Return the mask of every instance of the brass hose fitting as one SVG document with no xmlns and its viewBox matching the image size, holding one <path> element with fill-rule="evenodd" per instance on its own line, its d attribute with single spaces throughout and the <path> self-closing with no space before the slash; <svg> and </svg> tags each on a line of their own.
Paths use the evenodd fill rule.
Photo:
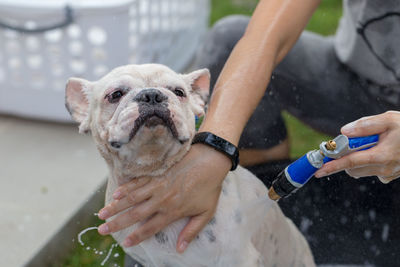
<svg viewBox="0 0 400 267">
<path fill-rule="evenodd" d="M 328 141 L 327 141 L 325 146 L 326 148 L 327 149 L 331 151 L 335 150 L 337 145 L 336 146 L 336 142 L 334 140 L 330 140 Z"/>
</svg>

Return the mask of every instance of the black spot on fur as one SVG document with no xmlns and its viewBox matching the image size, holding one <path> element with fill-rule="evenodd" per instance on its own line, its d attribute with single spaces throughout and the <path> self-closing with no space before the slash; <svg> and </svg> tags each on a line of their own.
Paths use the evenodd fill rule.
<svg viewBox="0 0 400 267">
<path fill-rule="evenodd" d="M 205 229 L 205 234 L 207 237 L 209 241 L 210 242 L 212 243 L 216 241 L 216 237 L 212 230 L 211 229 L 207 229 L 206 231 Z"/>
<path fill-rule="evenodd" d="M 242 221 L 242 215 L 240 211 L 238 210 L 236 210 L 234 214 L 234 221 L 238 224 L 240 224 Z"/>
<path fill-rule="evenodd" d="M 214 225 L 216 222 L 216 218 L 214 217 L 213 216 L 211 220 L 210 220 L 208 224 L 210 225 Z"/>
<path fill-rule="evenodd" d="M 223 195 L 227 196 L 228 194 L 228 193 L 226 189 L 226 188 L 223 187 L 222 190 Z"/>
<path fill-rule="evenodd" d="M 168 236 L 163 232 L 161 231 L 157 233 L 156 232 L 155 237 L 156 241 L 161 244 L 165 244 L 168 240 Z"/>
</svg>

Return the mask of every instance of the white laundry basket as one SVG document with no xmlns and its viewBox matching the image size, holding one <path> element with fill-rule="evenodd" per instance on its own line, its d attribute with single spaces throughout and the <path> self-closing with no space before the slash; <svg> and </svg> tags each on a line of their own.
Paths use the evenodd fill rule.
<svg viewBox="0 0 400 267">
<path fill-rule="evenodd" d="M 209 0 L 55 0 L 0 0 L 0 112 L 36 118 L 60 121 L 70 121 L 70 117 L 64 107 L 64 89 L 67 78 L 74 76 L 95 80 L 116 66 L 131 63 L 161 63 L 181 72 L 190 61 L 207 28 L 209 9 Z"/>
</svg>

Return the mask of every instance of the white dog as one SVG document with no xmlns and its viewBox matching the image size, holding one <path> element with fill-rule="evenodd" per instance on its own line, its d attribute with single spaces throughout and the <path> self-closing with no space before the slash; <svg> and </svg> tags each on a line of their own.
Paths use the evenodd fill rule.
<svg viewBox="0 0 400 267">
<path fill-rule="evenodd" d="M 130 181 L 132 177 L 161 175 L 188 152 L 195 132 L 195 115 L 200 116 L 204 115 L 204 107 L 209 91 L 209 73 L 207 69 L 198 70 L 186 75 L 178 74 L 164 66 L 155 64 L 121 66 L 115 69 L 98 81 L 92 82 L 77 78 L 71 78 L 68 82 L 66 90 L 66 105 L 72 116 L 80 124 L 79 129 L 81 133 L 91 132 L 99 151 L 106 161 L 110 172 L 106 196 L 106 205 L 112 201 L 112 194 L 118 186 Z M 187 222 L 187 218 L 173 223 L 154 236 L 134 247 L 124 248 L 125 252 L 146 266 L 193 266 L 315 266 L 308 244 L 292 222 L 283 215 L 278 205 L 267 198 L 267 190 L 260 180 L 240 166 L 234 171 L 229 173 L 224 181 L 215 216 L 183 254 L 178 254 L 175 249 L 178 235 Z M 112 235 L 121 245 L 124 240 L 139 224 L 134 225 Z"/>
</svg>

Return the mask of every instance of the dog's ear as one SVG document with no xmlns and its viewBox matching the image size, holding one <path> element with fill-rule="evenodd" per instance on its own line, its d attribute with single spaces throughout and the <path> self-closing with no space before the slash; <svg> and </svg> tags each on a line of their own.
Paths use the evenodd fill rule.
<svg viewBox="0 0 400 267">
<path fill-rule="evenodd" d="M 80 123 L 79 130 L 80 133 L 88 133 L 90 129 L 89 126 L 89 106 L 91 90 L 91 84 L 89 81 L 79 78 L 70 78 L 67 83 L 65 93 L 65 104 L 67 109 L 73 118 L 76 122 Z"/>
<path fill-rule="evenodd" d="M 185 79 L 191 87 L 193 91 L 193 110 L 195 114 L 199 117 L 203 116 L 205 112 L 205 106 L 207 102 L 209 94 L 210 86 L 210 73 L 208 69 L 200 69 L 185 75 Z"/>
</svg>

